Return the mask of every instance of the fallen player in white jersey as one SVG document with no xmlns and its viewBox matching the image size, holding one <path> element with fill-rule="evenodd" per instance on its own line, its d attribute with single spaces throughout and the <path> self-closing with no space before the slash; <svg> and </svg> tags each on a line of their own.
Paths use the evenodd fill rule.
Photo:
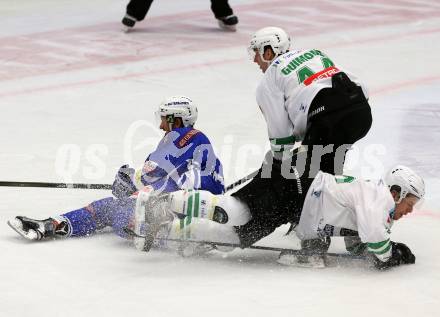
<svg viewBox="0 0 440 317">
<path fill-rule="evenodd" d="M 176 215 L 184 220 L 188 216 L 211 220 L 220 224 L 210 230 L 201 230 L 198 236 L 199 239 L 238 244 L 245 248 L 271 233 L 280 225 L 289 222 L 296 224 L 296 234 L 301 239 L 327 238 L 331 236 L 346 236 L 358 237 L 360 245 L 348 245 L 348 251 L 357 253 L 364 247 L 368 252 L 375 268 L 382 269 L 405 264 L 415 264 L 415 256 L 405 244 L 390 241 L 391 227 L 395 221 L 412 212 L 414 207 L 425 194 L 424 180 L 409 168 L 404 166 L 396 166 L 387 175 L 385 180 L 372 181 L 343 176 L 336 176 L 319 171 L 315 179 L 302 178 L 298 179 L 298 191 L 292 195 L 292 202 L 286 202 L 286 206 L 291 206 L 294 200 L 299 208 L 290 210 L 280 210 L 280 202 L 276 203 L 277 210 L 267 210 L 266 215 L 254 220 L 246 203 L 232 196 L 222 195 L 214 195 L 206 191 L 178 191 L 159 198 L 155 196 L 140 196 L 140 202 L 152 208 L 146 214 L 147 223 L 152 224 L 172 221 Z M 262 189 L 258 194 L 261 199 L 271 199 L 269 191 Z M 281 254 L 281 259 L 289 254 Z"/>
</svg>

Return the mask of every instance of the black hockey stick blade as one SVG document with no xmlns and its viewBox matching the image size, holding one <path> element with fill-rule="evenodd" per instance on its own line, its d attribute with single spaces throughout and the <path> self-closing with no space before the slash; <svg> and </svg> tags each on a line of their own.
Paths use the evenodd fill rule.
<svg viewBox="0 0 440 317">
<path fill-rule="evenodd" d="M 237 181 L 232 184 L 228 185 L 225 189 L 225 192 L 227 192 L 240 185 L 252 179 L 258 174 L 259 170 L 256 170 L 243 178 Z"/>
</svg>

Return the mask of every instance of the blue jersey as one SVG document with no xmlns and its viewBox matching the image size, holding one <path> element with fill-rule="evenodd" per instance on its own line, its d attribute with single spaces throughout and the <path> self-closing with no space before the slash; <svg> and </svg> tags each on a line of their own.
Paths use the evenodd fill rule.
<svg viewBox="0 0 440 317">
<path fill-rule="evenodd" d="M 220 161 L 216 156 L 209 140 L 202 132 L 191 127 L 186 127 L 182 128 L 177 128 L 165 135 L 158 145 L 155 151 L 150 154 L 144 164 L 141 176 L 141 181 L 145 186 L 150 185 L 156 190 L 168 192 L 176 191 L 182 189 L 200 189 L 209 191 L 214 194 L 222 194 L 224 191 L 223 169 Z"/>
<path fill-rule="evenodd" d="M 206 190 L 214 194 L 224 194 L 224 185 L 222 165 L 213 150 L 211 143 L 203 133 L 190 127 L 185 128 L 178 128 L 166 134 L 157 146 L 156 150 L 149 155 L 140 174 L 140 180 L 144 186 L 150 185 L 156 190 L 170 192 L 182 189 L 197 189 Z M 122 237 L 127 237 L 125 227 L 133 228 L 133 222 L 136 199 L 114 199 L 110 197 L 93 202 L 85 207 L 61 215 L 69 224 L 68 236 L 84 236 L 111 225 L 115 232 Z"/>
</svg>

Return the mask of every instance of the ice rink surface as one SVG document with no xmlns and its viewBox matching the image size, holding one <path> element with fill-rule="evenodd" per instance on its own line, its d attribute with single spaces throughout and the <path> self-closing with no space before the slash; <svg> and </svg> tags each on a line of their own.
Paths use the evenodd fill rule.
<svg viewBox="0 0 440 317">
<path fill-rule="evenodd" d="M 425 178 L 427 189 L 426 200 L 419 209 L 393 226 L 393 240 L 409 244 L 417 258 L 416 264 L 383 272 L 373 271 L 356 262 L 334 263 L 322 270 L 291 268 L 276 264 L 277 253 L 238 249 L 227 255 L 216 253 L 204 258 L 182 258 L 171 252 L 155 251 L 147 254 L 136 251 L 130 243 L 108 232 L 86 238 L 29 243 L 19 238 L 5 223 L 16 215 L 44 218 L 84 206 L 93 200 L 110 194 L 104 191 L 0 187 L 0 316 L 363 316 L 438 316 L 440 305 L 440 72 L 440 4 L 437 0 L 309 1 L 288 1 L 230 0 L 240 20 L 237 33 L 226 33 L 218 29 L 209 7 L 209 1 L 195 0 L 176 1 L 162 0 L 154 2 L 146 20 L 138 24 L 134 32 L 127 34 L 121 32 L 120 20 L 125 12 L 125 2 L 113 0 L 84 1 L 50 0 L 0 1 L 0 121 L 0 180 L 111 183 L 117 168 L 125 162 L 138 166 L 160 138 L 153 112 L 161 100 L 170 95 L 181 94 L 190 96 L 199 106 L 198 127 L 209 136 L 224 163 L 226 182 L 231 183 L 259 166 L 266 149 L 266 127 L 255 101 L 254 91 L 262 73 L 248 59 L 246 49 L 250 36 L 256 29 L 270 25 L 283 27 L 293 36 L 293 47 L 321 49 L 336 62 L 356 74 L 368 84 L 374 119 L 372 131 L 352 150 L 345 174 L 378 178 L 384 170 L 397 163 L 409 165 Z M 298 243 L 283 236 L 286 228 L 281 228 L 259 244 L 295 247 Z M 331 250 L 344 252 L 341 241 L 335 237 Z"/>
</svg>

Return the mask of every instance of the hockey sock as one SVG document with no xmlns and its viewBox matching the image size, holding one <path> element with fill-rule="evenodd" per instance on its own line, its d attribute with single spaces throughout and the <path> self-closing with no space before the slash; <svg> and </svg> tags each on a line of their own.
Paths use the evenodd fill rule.
<svg viewBox="0 0 440 317">
<path fill-rule="evenodd" d="M 186 217 L 186 221 L 191 222 L 192 217 L 211 220 L 232 226 L 238 226 L 247 223 L 251 218 L 249 208 L 241 201 L 231 196 L 218 195 L 214 195 L 208 191 L 194 191 L 179 191 L 171 193 L 169 198 L 171 211 L 181 217 Z"/>
<path fill-rule="evenodd" d="M 62 215 L 62 217 L 66 218 L 70 225 L 71 231 L 71 236 L 85 236 L 94 233 L 96 230 L 96 224 L 94 219 L 87 207 L 85 207 L 80 209 L 72 211 Z"/>
<path fill-rule="evenodd" d="M 87 206 L 80 209 L 75 210 L 62 215 L 63 217 L 67 219 L 70 225 L 71 231 L 71 236 L 85 236 L 94 233 L 97 229 L 101 229 L 112 224 L 113 212 L 113 198 L 109 197 L 93 202 Z"/>
<path fill-rule="evenodd" d="M 235 244 L 240 244 L 240 240 L 234 228 L 235 227 L 220 224 L 209 220 L 197 218 L 193 218 L 191 223 L 187 225 L 184 220 L 175 219 L 166 238 L 196 241 L 213 242 L 217 242 Z M 231 251 L 235 247 L 230 247 L 216 246 L 220 251 L 225 252 Z M 177 249 L 180 243 L 168 243 L 168 248 Z"/>
</svg>

